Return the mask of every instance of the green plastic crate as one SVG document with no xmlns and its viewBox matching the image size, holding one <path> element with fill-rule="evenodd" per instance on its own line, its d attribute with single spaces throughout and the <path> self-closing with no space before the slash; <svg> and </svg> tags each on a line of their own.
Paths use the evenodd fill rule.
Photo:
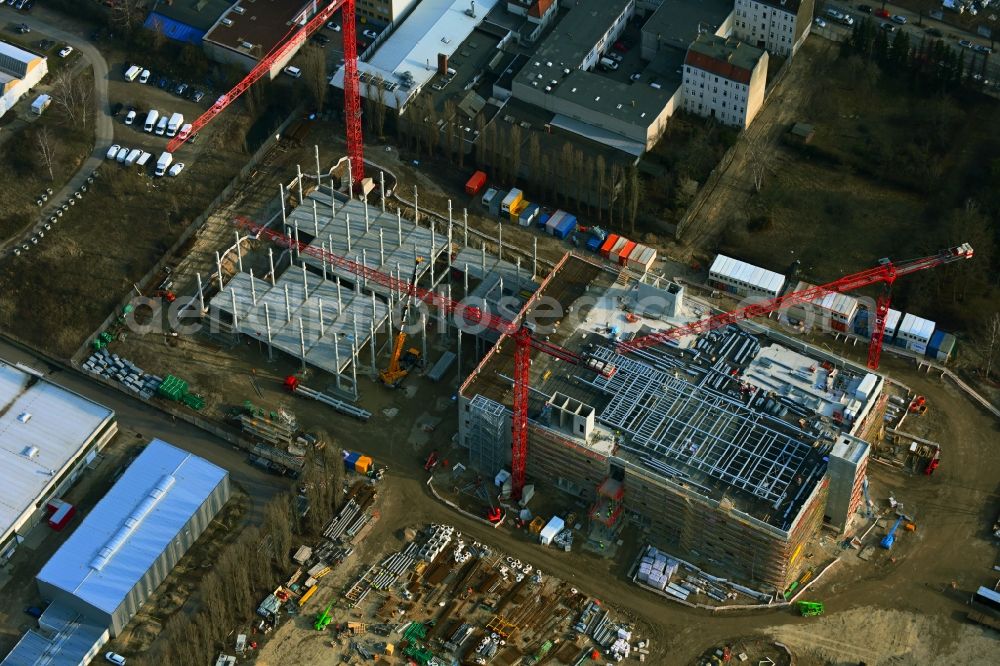
<svg viewBox="0 0 1000 666">
<path fill-rule="evenodd" d="M 188 386 L 187 382 L 173 375 L 167 375 L 157 390 L 158 394 L 175 401 L 181 401 L 187 392 Z"/>
<path fill-rule="evenodd" d="M 191 393 L 187 393 L 182 398 L 183 404 L 197 411 L 202 409 L 205 405 L 205 401 L 203 397 L 197 394 Z"/>
</svg>

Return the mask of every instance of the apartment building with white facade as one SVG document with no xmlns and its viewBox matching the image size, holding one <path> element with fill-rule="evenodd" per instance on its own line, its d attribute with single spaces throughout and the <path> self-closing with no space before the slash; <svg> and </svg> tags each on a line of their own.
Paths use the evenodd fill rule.
<svg viewBox="0 0 1000 666">
<path fill-rule="evenodd" d="M 765 50 L 772 55 L 787 57 L 794 54 L 805 40 L 809 33 L 813 18 L 814 4 L 813 0 L 735 0 L 733 20 L 733 36 L 749 44 Z"/>
<path fill-rule="evenodd" d="M 748 126 L 763 104 L 768 64 L 768 55 L 766 51 L 750 46 L 735 39 L 701 33 L 690 46 L 685 59 L 683 76 L 684 108 L 687 112 L 706 117 L 713 117 L 725 124 L 742 128 Z"/>
</svg>

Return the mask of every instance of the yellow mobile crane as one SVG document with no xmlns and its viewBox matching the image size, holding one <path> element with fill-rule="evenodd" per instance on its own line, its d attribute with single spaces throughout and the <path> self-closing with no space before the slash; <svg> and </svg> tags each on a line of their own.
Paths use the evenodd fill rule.
<svg viewBox="0 0 1000 666">
<path fill-rule="evenodd" d="M 406 328 L 408 322 L 413 299 L 412 292 L 407 297 L 400 320 L 398 333 L 395 338 L 390 360 L 388 366 L 379 373 L 380 380 L 387 386 L 398 388 L 413 367 L 419 366 L 422 362 L 422 355 L 419 349 L 411 347 L 404 352 L 404 348 L 407 338 Z M 416 282 L 417 274 L 417 268 L 423 259 L 418 257 L 414 269 L 412 282 Z"/>
</svg>

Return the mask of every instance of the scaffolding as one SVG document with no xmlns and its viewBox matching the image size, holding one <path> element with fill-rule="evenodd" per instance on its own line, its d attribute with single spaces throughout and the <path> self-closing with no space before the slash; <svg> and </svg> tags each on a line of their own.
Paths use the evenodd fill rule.
<svg viewBox="0 0 1000 666">
<path fill-rule="evenodd" d="M 624 487 L 621 481 L 607 476 L 597 488 L 597 498 L 589 513 L 590 520 L 612 530 L 616 527 L 623 512 Z"/>
<path fill-rule="evenodd" d="M 609 377 L 599 375 L 587 382 L 611 398 L 597 418 L 611 430 L 627 434 L 620 445 L 640 456 L 643 464 L 663 475 L 675 478 L 710 494 L 711 490 L 705 485 L 717 481 L 744 491 L 776 508 L 787 508 L 778 521 L 784 528 L 794 517 L 791 512 L 812 486 L 824 469 L 811 444 L 815 438 L 791 425 L 750 409 L 729 397 L 654 368 L 647 363 L 624 357 L 605 347 L 593 350 L 593 356 L 618 369 Z"/>
<path fill-rule="evenodd" d="M 469 454 L 470 465 L 482 472 L 491 476 L 496 474 L 506 463 L 504 452 L 509 426 L 507 425 L 506 410 L 504 405 L 477 394 L 470 404 L 470 417 Z"/>
</svg>

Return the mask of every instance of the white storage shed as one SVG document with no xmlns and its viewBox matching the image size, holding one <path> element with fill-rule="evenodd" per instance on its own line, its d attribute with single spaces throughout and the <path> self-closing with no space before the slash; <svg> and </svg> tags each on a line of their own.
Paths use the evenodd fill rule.
<svg viewBox="0 0 1000 666">
<path fill-rule="evenodd" d="M 752 295 L 770 297 L 775 297 L 780 294 L 785 280 L 784 276 L 769 270 L 720 254 L 716 258 L 709 271 L 709 283 L 713 286 L 739 295 L 748 296 Z"/>
</svg>

